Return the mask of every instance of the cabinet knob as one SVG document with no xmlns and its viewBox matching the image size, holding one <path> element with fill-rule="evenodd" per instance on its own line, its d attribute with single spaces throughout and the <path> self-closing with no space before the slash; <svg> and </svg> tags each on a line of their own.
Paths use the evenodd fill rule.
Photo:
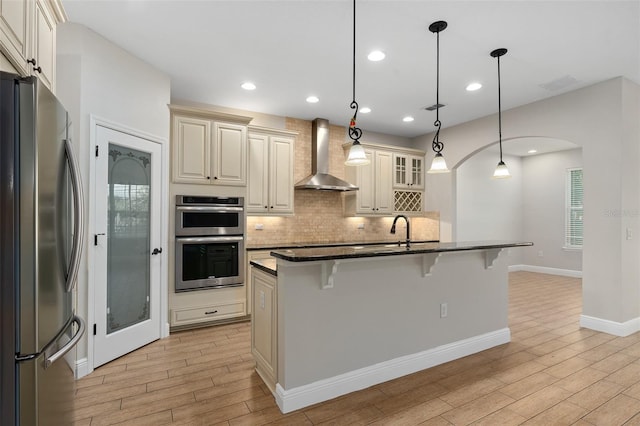
<svg viewBox="0 0 640 426">
<path fill-rule="evenodd" d="M 270 208 L 273 209 L 275 207 L 271 206 Z"/>
<path fill-rule="evenodd" d="M 210 176 L 207 176 L 206 179 L 210 180 Z"/>
<path fill-rule="evenodd" d="M 29 63 L 33 65 L 33 70 L 39 73 L 43 72 L 42 71 L 40 66 L 36 67 L 36 59 L 34 58 L 32 58 L 27 60 L 27 63 Z"/>
<path fill-rule="evenodd" d="M 214 176 L 214 180 L 217 180 L 219 178 L 216 176 Z"/>
<path fill-rule="evenodd" d="M 263 207 L 266 209 L 268 209 L 268 206 L 266 205 Z"/>
</svg>

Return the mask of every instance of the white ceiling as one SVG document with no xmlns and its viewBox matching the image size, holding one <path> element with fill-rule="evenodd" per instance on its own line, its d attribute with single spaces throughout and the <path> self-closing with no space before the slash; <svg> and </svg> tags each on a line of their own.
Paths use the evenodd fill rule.
<svg viewBox="0 0 640 426">
<path fill-rule="evenodd" d="M 581 148 L 577 145 L 567 141 L 553 138 L 539 137 L 523 137 L 507 140 L 503 140 L 503 154 L 522 157 L 545 154 L 552 152 Z M 497 143 L 485 149 L 493 152 L 499 152 L 499 147 Z"/>
<path fill-rule="evenodd" d="M 436 36 L 426 29 L 433 21 L 446 20 L 450 26 L 440 34 L 441 72 L 440 115 L 444 128 L 497 112 L 497 63 L 488 53 L 499 46 L 510 50 L 501 60 L 503 110 L 511 108 L 622 75 L 640 84 L 640 0 L 624 1 L 555 1 L 357 0 L 357 70 L 356 101 L 374 111 L 358 115 L 358 124 L 363 130 L 412 137 L 432 132 L 435 113 L 422 109 L 435 103 Z M 62 0 L 70 21 L 81 23 L 171 76 L 172 101 L 184 100 L 304 119 L 321 117 L 346 126 L 353 112 L 348 108 L 352 98 L 352 2 L 348 0 L 198 0 Z M 388 55 L 383 62 L 372 63 L 365 56 L 373 49 L 381 49 Z M 465 86 L 473 80 L 485 85 L 477 92 L 465 92 Z M 245 81 L 255 82 L 257 89 L 248 93 L 239 87 Z M 304 101 L 312 93 L 321 99 L 314 105 Z M 402 123 L 405 114 L 415 116 L 413 123 Z M 542 87 L 555 82 L 561 87 L 552 89 Z"/>
</svg>

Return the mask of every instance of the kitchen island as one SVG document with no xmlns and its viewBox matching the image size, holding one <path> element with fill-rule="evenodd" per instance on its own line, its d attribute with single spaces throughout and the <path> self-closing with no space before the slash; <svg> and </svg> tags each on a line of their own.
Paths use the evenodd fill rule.
<svg viewBox="0 0 640 426">
<path fill-rule="evenodd" d="M 508 277 L 506 261 L 499 256 L 503 250 L 532 244 L 526 242 L 491 241 L 487 242 L 388 244 L 373 246 L 349 246 L 306 248 L 271 251 L 277 262 L 277 279 L 264 264 L 257 276 L 264 281 L 254 286 L 254 337 L 264 350 L 253 351 L 256 356 L 256 369 L 275 395 L 278 406 L 285 413 L 509 342 L 508 313 Z"/>
</svg>

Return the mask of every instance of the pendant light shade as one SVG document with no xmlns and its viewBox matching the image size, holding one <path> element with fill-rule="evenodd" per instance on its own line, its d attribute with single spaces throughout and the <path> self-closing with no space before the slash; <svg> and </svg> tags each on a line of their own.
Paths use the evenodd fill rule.
<svg viewBox="0 0 640 426">
<path fill-rule="evenodd" d="M 432 162 L 431 167 L 426 173 L 445 173 L 450 171 L 447 167 L 445 160 L 441 152 L 445 146 L 439 139 L 439 134 L 441 126 L 441 123 L 439 119 L 439 110 L 441 106 L 439 102 L 439 35 L 447 26 L 447 22 L 443 21 L 436 21 L 429 26 L 429 30 L 433 33 L 435 33 L 437 38 L 437 58 L 436 101 L 436 118 L 434 125 L 437 129 L 432 144 L 432 148 L 435 153 L 435 156 Z"/>
<path fill-rule="evenodd" d="M 498 70 L 498 113 L 499 135 L 499 141 L 500 159 L 498 164 L 494 172 L 493 177 L 497 179 L 507 178 L 511 177 L 507 167 L 503 160 L 502 155 L 502 144 L 501 121 L 501 87 L 500 80 L 501 82 L 500 71 L 500 57 L 507 53 L 507 49 L 503 48 L 499 48 L 494 50 L 490 53 L 491 57 L 497 58 Z"/>
<path fill-rule="evenodd" d="M 446 173 L 450 171 L 447 167 L 446 162 L 444 158 L 441 153 L 436 153 L 433 160 L 430 168 L 427 173 Z"/>
<path fill-rule="evenodd" d="M 511 177 L 511 176 L 506 165 L 503 161 L 500 161 L 497 166 L 494 172 L 493 177 L 494 178 L 507 178 Z"/>
<path fill-rule="evenodd" d="M 353 88 L 353 96 L 350 108 L 354 110 L 354 114 L 350 121 L 348 132 L 349 136 L 353 141 L 352 145 L 350 148 L 345 165 L 352 166 L 366 165 L 370 163 L 369 159 L 366 156 L 363 148 L 360 144 L 359 139 L 362 135 L 362 130 L 356 126 L 357 115 L 359 106 L 355 99 L 356 67 L 356 0 L 353 0 L 353 72 L 352 76 Z"/>
<path fill-rule="evenodd" d="M 358 141 L 354 141 L 351 147 L 350 147 L 347 160 L 345 161 L 345 165 L 352 166 L 365 165 L 370 163 L 369 159 L 367 158 L 364 150 L 362 146 Z"/>
</svg>

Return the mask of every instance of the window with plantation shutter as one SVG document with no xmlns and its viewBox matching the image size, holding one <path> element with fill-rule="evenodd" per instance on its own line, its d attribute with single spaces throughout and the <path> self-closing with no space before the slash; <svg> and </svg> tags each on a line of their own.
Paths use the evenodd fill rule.
<svg viewBox="0 0 640 426">
<path fill-rule="evenodd" d="M 583 177 L 582 168 L 577 169 L 567 169 L 567 195 L 565 241 L 565 248 L 574 249 L 581 249 L 583 245 Z"/>
</svg>

